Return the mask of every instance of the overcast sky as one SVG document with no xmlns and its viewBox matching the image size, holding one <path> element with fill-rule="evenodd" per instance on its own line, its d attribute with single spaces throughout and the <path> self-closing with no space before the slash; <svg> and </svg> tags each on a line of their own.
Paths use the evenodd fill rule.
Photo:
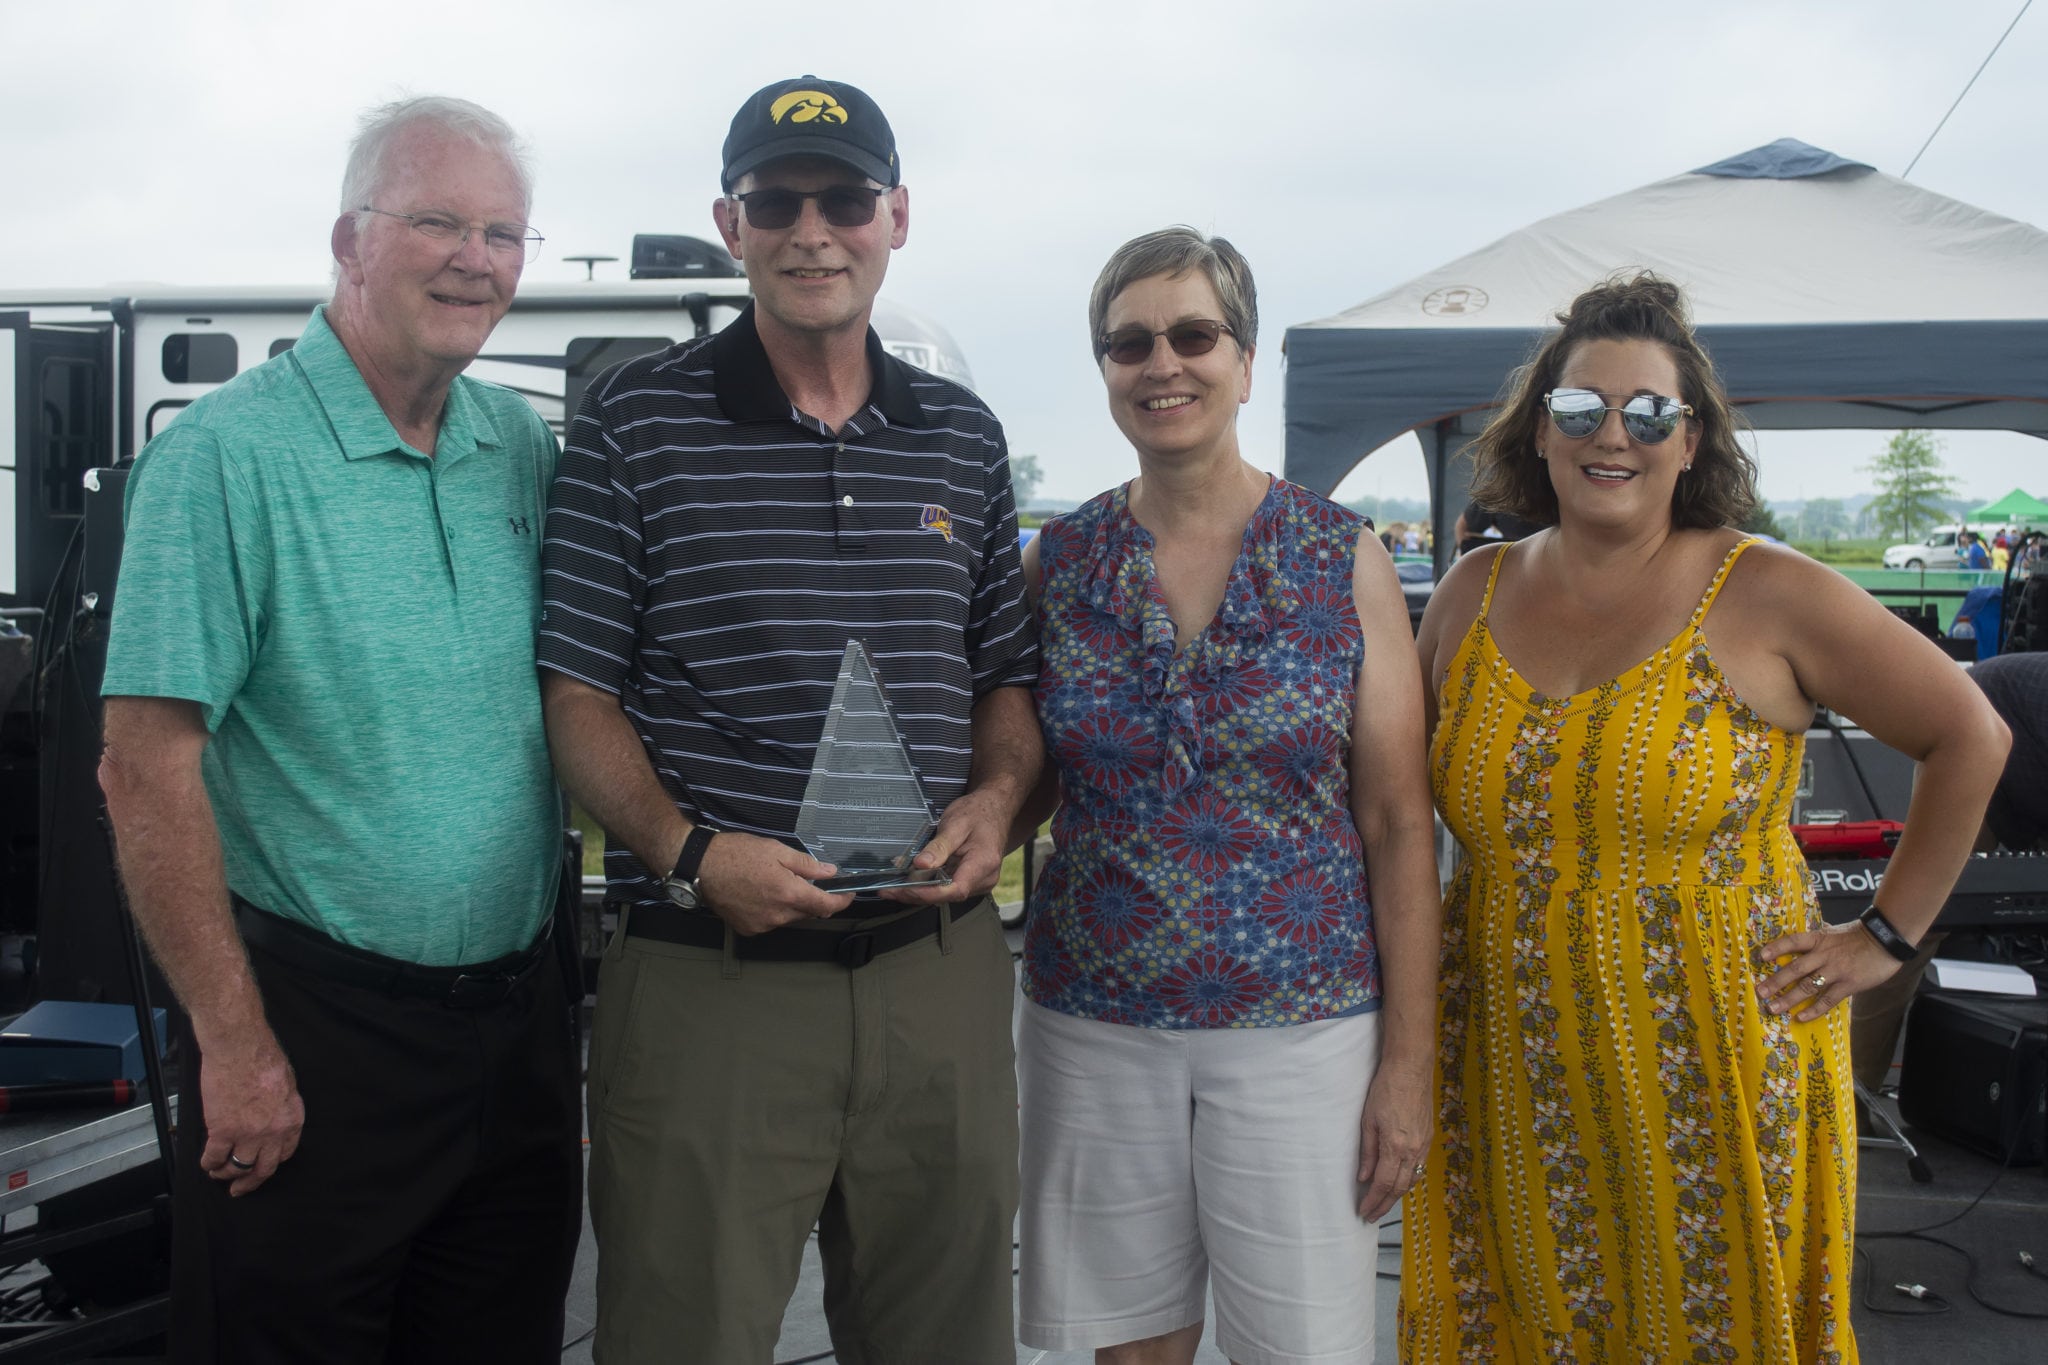
<svg viewBox="0 0 2048 1365">
<path fill-rule="evenodd" d="M 321 282 L 345 145 L 364 106 L 407 93 L 459 94 L 498 110 L 530 139 L 538 163 L 534 220 L 549 240 L 528 279 L 581 279 L 568 254 L 626 255 L 636 230 L 713 235 L 708 211 L 730 114 L 759 85 L 806 72 L 861 85 L 894 124 L 912 197 L 911 231 L 884 292 L 951 330 L 1019 452 L 1038 455 L 1050 494 L 1081 498 L 1136 471 L 1108 416 L 1085 338 L 1085 294 L 1107 253 L 1131 235 L 1177 221 L 1231 237 L 1248 255 L 1260 283 L 1261 343 L 1241 432 L 1247 457 L 1277 470 L 1282 460 L 1281 340 L 1286 326 L 1332 314 L 1538 219 L 1789 135 L 1898 175 L 2020 7 L 2018 0 L 1857 0 L 1853 3 L 1334 3 L 1097 0 L 980 7 L 955 0 L 717 5 L 501 0 L 286 6 L 267 0 L 0 0 L 0 286 Z M 2048 216 L 2048 11 L 2024 19 L 1911 177 L 1925 188 L 2040 226 Z M 1765 433 L 1759 451 L 1769 497 L 1851 496 L 1884 433 Z M 1964 493 L 1992 497 L 2017 484 L 2048 495 L 2048 450 L 2027 436 L 1956 433 L 1945 444 Z M 1363 462 L 1339 495 L 1423 496 L 1420 448 L 1407 438 Z"/>
</svg>

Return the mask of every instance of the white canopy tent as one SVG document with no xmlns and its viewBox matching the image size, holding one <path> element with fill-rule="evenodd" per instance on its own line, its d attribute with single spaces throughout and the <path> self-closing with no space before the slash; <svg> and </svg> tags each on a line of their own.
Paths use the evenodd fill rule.
<svg viewBox="0 0 2048 1365">
<path fill-rule="evenodd" d="M 1484 425 L 1512 369 L 1527 359 L 1541 333 L 1580 291 L 1614 273 L 1649 268 L 1683 286 L 1731 397 L 1757 428 L 1894 428 L 2009 429 L 2048 438 L 2048 232 L 1942 196 L 1791 138 L 1546 219 L 1332 317 L 1288 328 L 1286 336 L 1286 475 L 1327 493 L 1368 453 L 1408 431 L 1419 432 L 1429 468 L 1438 546 L 1446 547 L 1470 474 L 1452 460 Z"/>
</svg>

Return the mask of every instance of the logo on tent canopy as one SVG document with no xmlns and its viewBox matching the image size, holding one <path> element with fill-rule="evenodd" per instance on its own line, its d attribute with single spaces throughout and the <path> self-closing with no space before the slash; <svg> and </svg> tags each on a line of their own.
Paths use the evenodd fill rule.
<svg viewBox="0 0 2048 1365">
<path fill-rule="evenodd" d="M 1424 313 L 1433 316 L 1457 316 L 1475 313 L 1484 309 L 1490 300 L 1485 290 L 1468 286 L 1450 286 L 1435 290 L 1424 298 L 1420 307 Z"/>
</svg>

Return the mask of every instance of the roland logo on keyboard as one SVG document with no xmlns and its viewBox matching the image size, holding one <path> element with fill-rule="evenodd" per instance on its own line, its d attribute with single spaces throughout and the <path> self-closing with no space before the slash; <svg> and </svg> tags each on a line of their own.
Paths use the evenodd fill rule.
<svg viewBox="0 0 2048 1365">
<path fill-rule="evenodd" d="M 1874 894 L 1881 884 L 1884 875 L 1882 871 L 1866 867 L 1846 868 L 1823 866 L 1809 868 L 1809 881 L 1811 889 L 1818 895 Z"/>
</svg>

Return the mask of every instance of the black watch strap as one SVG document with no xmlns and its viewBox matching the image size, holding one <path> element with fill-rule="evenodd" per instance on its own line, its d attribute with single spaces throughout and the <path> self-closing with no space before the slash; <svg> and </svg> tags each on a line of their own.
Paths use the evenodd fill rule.
<svg viewBox="0 0 2048 1365">
<path fill-rule="evenodd" d="M 674 882 L 693 883 L 697 880 L 702 861 L 709 844 L 717 831 L 701 822 L 695 825 L 687 836 L 668 880 Z"/>
<path fill-rule="evenodd" d="M 1911 962 L 1917 955 L 1917 947 L 1902 936 L 1873 902 L 1861 912 L 1858 918 L 1859 922 L 1888 954 L 1901 963 Z"/>
</svg>

